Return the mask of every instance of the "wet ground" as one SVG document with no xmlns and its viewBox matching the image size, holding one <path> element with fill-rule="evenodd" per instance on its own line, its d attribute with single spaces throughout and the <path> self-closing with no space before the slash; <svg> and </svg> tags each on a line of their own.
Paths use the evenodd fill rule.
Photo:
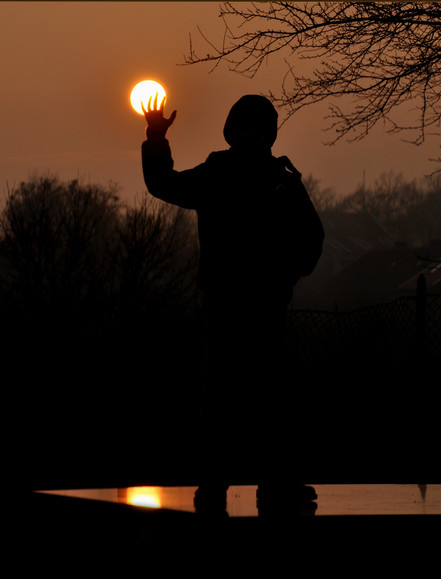
<svg viewBox="0 0 441 579">
<path fill-rule="evenodd" d="M 441 485 L 428 484 L 320 484 L 313 486 L 317 494 L 317 499 L 313 501 L 316 505 L 313 516 L 328 516 L 421 515 L 441 515 Z M 197 486 L 138 486 L 137 487 L 59 490 L 46 491 L 46 494 L 123 504 L 149 509 L 165 509 L 177 512 L 195 513 L 193 499 Z M 232 517 L 258 517 L 259 513 L 256 503 L 256 485 L 232 485 L 227 492 L 227 516 Z M 289 489 L 280 484 L 280 514 L 289 507 L 291 499 Z"/>
</svg>

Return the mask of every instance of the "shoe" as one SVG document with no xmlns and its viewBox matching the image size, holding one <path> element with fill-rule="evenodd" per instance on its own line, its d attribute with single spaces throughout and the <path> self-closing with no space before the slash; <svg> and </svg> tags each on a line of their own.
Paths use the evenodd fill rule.
<svg viewBox="0 0 441 579">
<path fill-rule="evenodd" d="M 256 493 L 256 499 L 259 515 L 278 515 L 283 516 L 287 514 L 304 515 L 310 515 L 316 513 L 317 505 L 314 501 L 318 498 L 314 488 L 310 486 L 302 485 L 295 485 L 289 489 L 290 491 L 288 496 L 281 497 L 280 489 L 280 485 L 272 484 L 258 485 Z"/>
<path fill-rule="evenodd" d="M 218 514 L 228 516 L 227 511 L 227 493 L 228 485 L 218 484 L 206 484 L 199 486 L 195 493 L 193 502 L 197 513 L 208 514 Z"/>
<path fill-rule="evenodd" d="M 295 502 L 310 501 L 316 500 L 318 498 L 315 490 L 313 487 L 305 485 L 294 485 L 289 489 L 292 490 L 292 498 Z M 274 484 L 264 484 L 259 484 L 256 494 L 258 499 L 263 499 L 270 494 L 275 495 L 279 494 L 280 485 Z"/>
</svg>

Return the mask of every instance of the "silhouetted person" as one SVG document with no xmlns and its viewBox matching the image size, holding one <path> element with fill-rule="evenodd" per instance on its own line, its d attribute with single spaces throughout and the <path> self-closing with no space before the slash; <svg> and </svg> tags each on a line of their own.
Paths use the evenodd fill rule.
<svg viewBox="0 0 441 579">
<path fill-rule="evenodd" d="M 147 140 L 142 143 L 142 161 L 145 182 L 150 193 L 162 200 L 197 212 L 200 249 L 199 284 L 203 292 L 206 318 L 206 385 L 203 397 L 202 463 L 205 468 L 195 502 L 203 504 L 205 495 L 219 497 L 219 506 L 224 507 L 230 472 L 252 471 L 262 485 L 275 470 L 282 473 L 280 460 L 293 460 L 283 456 L 282 443 L 286 435 L 280 428 L 294 420 L 295 404 L 291 398 L 296 386 L 284 384 L 285 332 L 287 307 L 291 300 L 294 286 L 300 278 L 312 272 L 321 254 L 324 235 L 320 220 L 301 181 L 301 176 L 286 157 L 275 158 L 270 150 L 277 136 L 277 112 L 269 100 L 259 95 L 246 95 L 234 104 L 225 122 L 224 133 L 229 149 L 211 153 L 205 162 L 189 170 L 175 171 L 166 132 L 176 117 L 176 110 L 165 120 L 162 108 L 144 110 L 147 122 Z M 287 464 L 287 471 L 292 472 L 293 462 Z"/>
</svg>

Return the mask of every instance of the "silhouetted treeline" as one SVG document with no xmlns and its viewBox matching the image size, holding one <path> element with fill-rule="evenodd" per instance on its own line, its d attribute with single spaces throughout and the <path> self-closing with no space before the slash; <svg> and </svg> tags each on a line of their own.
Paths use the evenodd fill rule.
<svg viewBox="0 0 441 579">
<path fill-rule="evenodd" d="M 197 234 L 193 214 L 156 201 L 146 193 L 132 206 L 121 203 L 116 185 L 81 184 L 76 180 L 64 183 L 54 176 L 36 176 L 9 192 L 0 215 L 0 296 L 4 322 L 8 317 L 16 330 L 24 323 L 27 336 L 35 330 L 39 336 L 73 335 L 77 331 L 83 336 L 102 336 L 112 328 L 116 331 L 123 329 L 129 335 L 139 332 L 146 338 L 145 324 L 164 326 L 168 313 L 177 306 L 195 304 L 198 251 Z M 316 206 L 321 213 L 370 214 L 396 241 L 406 241 L 413 246 L 422 246 L 430 240 L 441 238 L 441 175 L 419 181 L 405 181 L 402 176 L 391 173 L 381 175 L 370 188 L 362 184 L 351 194 L 341 199 L 330 189 L 324 189 L 311 176 L 304 181 Z"/>
<path fill-rule="evenodd" d="M 330 211 L 351 214 L 367 214 L 373 217 L 391 236 L 396 241 L 403 241 L 413 247 L 426 246 L 432 239 L 441 239 L 441 173 L 436 173 L 431 176 L 420 179 L 406 180 L 401 173 L 388 172 L 381 174 L 370 187 L 362 183 L 358 185 L 354 192 L 342 198 L 329 188 L 322 188 L 319 182 L 310 176 L 306 181 L 307 188 L 320 212 Z"/>
<path fill-rule="evenodd" d="M 63 365 L 57 375 L 72 374 L 87 366 L 89 374 L 99 366 L 110 374 L 114 373 L 117 359 L 127 374 L 142 366 L 146 373 L 161 362 L 157 354 L 165 342 L 172 343 L 176 332 L 167 327 L 171 309 L 187 304 L 194 299 L 197 258 L 197 243 L 190 213 L 157 202 L 146 194 L 131 207 L 122 203 L 115 185 L 82 184 L 78 181 L 62 182 L 54 176 L 35 176 L 8 193 L 0 218 L 0 300 L 4 346 L 2 351 L 27 363 L 46 364 L 45 377 L 58 365 Z"/>
</svg>

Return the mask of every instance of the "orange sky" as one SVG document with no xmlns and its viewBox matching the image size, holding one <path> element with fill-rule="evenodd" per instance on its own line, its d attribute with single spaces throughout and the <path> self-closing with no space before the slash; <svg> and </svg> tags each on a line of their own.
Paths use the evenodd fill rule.
<svg viewBox="0 0 441 579">
<path fill-rule="evenodd" d="M 121 197 L 131 200 L 144 190 L 140 160 L 140 146 L 144 136 L 144 120 L 130 108 L 129 96 L 132 86 L 140 80 L 151 78 L 162 82 L 168 92 L 167 115 L 176 107 L 179 115 L 169 133 L 176 169 L 185 169 L 202 162 L 212 150 L 227 148 L 221 133 L 225 118 L 232 104 L 243 94 L 278 92 L 283 71 L 277 64 L 267 66 L 252 80 L 239 76 L 222 66 L 209 75 L 210 65 L 179 66 L 188 50 L 189 32 L 203 55 L 205 48 L 197 33 L 197 24 L 214 39 L 222 37 L 223 27 L 218 15 L 218 2 L 0 2 L 0 68 L 2 88 L 0 95 L 1 132 L 0 147 L 0 191 L 2 198 L 7 187 L 27 178 L 33 170 L 55 172 L 63 179 L 81 178 L 103 184 L 112 179 L 121 185 Z M 401 142 L 399 137 L 385 134 L 380 127 L 368 138 L 357 144 L 340 143 L 330 148 L 322 144 L 329 136 L 324 132 L 326 108 L 320 105 L 300 113 L 283 127 L 273 151 L 277 155 L 287 155 L 304 175 L 312 174 L 324 185 L 344 194 L 352 191 L 365 175 L 368 186 L 382 173 L 391 169 L 407 178 L 420 177 L 436 168 L 427 158 L 439 156 L 438 141 L 433 138 L 420 147 Z"/>
</svg>

